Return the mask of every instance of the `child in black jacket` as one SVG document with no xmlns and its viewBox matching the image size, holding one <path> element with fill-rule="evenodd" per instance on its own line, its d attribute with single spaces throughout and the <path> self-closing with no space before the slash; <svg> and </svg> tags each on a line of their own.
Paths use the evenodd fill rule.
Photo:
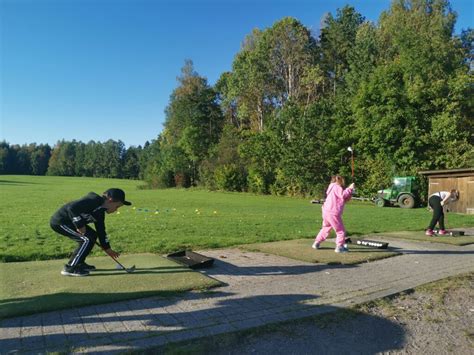
<svg viewBox="0 0 474 355">
<path fill-rule="evenodd" d="M 90 270 L 95 270 L 94 266 L 86 264 L 85 260 L 91 251 L 98 237 L 101 246 L 107 254 L 114 258 L 120 257 L 118 253 L 111 249 L 107 236 L 105 226 L 105 213 L 109 214 L 114 212 L 123 205 L 131 205 L 131 203 L 125 200 L 125 194 L 122 189 L 112 188 L 104 192 L 102 196 L 92 192 L 80 199 L 68 203 L 55 212 L 50 221 L 51 228 L 56 232 L 73 240 L 79 244 L 61 273 L 66 276 L 87 276 Z M 94 223 L 95 230 L 86 224 Z"/>
</svg>

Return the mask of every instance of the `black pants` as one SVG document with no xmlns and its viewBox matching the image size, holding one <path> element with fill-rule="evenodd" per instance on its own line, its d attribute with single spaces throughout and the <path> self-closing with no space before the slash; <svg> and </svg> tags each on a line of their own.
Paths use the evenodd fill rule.
<svg viewBox="0 0 474 355">
<path fill-rule="evenodd" d="M 68 262 L 67 266 L 74 267 L 79 264 L 83 263 L 91 251 L 97 239 L 97 234 L 95 230 L 88 226 L 86 226 L 86 233 L 83 235 L 77 232 L 75 225 L 55 225 L 51 224 L 51 227 L 54 231 L 71 239 L 78 243 L 78 247 L 74 250 L 72 255 Z"/>
<path fill-rule="evenodd" d="M 436 223 L 439 223 L 439 227 L 442 231 L 443 230 L 445 229 L 444 220 L 444 215 L 443 206 L 441 206 L 441 197 L 437 196 L 433 196 L 429 198 L 429 205 L 433 210 L 433 215 L 430 223 L 428 229 L 434 229 Z"/>
</svg>

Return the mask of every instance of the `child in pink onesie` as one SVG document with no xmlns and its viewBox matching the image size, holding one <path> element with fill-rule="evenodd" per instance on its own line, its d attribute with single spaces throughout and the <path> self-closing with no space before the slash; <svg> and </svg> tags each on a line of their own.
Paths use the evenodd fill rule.
<svg viewBox="0 0 474 355">
<path fill-rule="evenodd" d="M 324 241 L 329 235 L 331 229 L 334 229 L 336 233 L 336 246 L 335 253 L 348 252 L 348 248 L 344 246 L 345 242 L 345 230 L 342 219 L 343 209 L 346 202 L 351 199 L 352 193 L 354 189 L 354 183 L 350 184 L 348 188 L 344 189 L 344 178 L 338 175 L 332 177 L 331 182 L 326 192 L 327 196 L 322 208 L 322 216 L 323 218 L 322 227 L 315 240 L 312 246 L 315 250 L 320 248 L 320 243 Z"/>
</svg>

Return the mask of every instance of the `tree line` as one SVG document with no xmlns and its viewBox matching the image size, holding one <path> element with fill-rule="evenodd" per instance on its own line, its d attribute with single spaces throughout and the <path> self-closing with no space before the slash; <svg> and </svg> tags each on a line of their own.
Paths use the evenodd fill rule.
<svg viewBox="0 0 474 355">
<path fill-rule="evenodd" d="M 456 16 L 446 0 L 396 0 L 381 15 L 377 23 L 370 23 L 350 5 L 325 16 L 318 34 L 313 33 L 295 18 L 285 17 L 266 29 L 255 29 L 247 35 L 233 61 L 231 71 L 223 73 L 212 87 L 204 77 L 196 73 L 191 60 L 185 62 L 167 107 L 164 128 L 157 138 L 143 147 L 124 149 L 122 142 L 109 141 L 104 143 L 59 142 L 51 150 L 47 174 L 139 178 L 144 179 L 151 187 L 202 186 L 212 189 L 293 195 L 321 194 L 333 173 L 351 178 L 349 145 L 354 149 L 356 183 L 362 193 L 372 193 L 388 182 L 393 175 L 416 175 L 419 170 L 474 167 L 474 118 L 473 80 L 474 30 L 466 29 L 458 36 L 453 35 Z M 29 146 L 17 148 L 18 157 L 24 156 Z M 48 150 L 43 146 L 34 146 L 30 151 Z M 4 159 L 4 143 L 0 151 L 0 161 Z M 0 173 L 5 163 L 0 162 Z"/>
<path fill-rule="evenodd" d="M 61 140 L 53 148 L 46 144 L 38 144 L 11 145 L 6 142 L 0 142 L 0 174 L 54 175 L 63 176 L 79 176 L 113 178 L 139 179 L 143 177 L 139 174 L 145 163 L 141 160 L 145 155 L 142 151 L 149 146 L 148 141 L 142 149 L 142 146 L 125 148 L 124 142 L 109 140 L 103 143 L 92 141 L 87 143 Z"/>
</svg>

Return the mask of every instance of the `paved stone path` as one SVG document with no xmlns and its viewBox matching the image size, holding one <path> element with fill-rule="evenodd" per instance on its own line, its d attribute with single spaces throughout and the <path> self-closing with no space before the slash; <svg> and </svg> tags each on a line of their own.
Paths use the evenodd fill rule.
<svg viewBox="0 0 474 355">
<path fill-rule="evenodd" d="M 205 255 L 216 259 L 214 266 L 203 272 L 227 285 L 204 292 L 190 292 L 175 298 L 165 298 L 154 297 L 97 306 L 93 306 L 8 319 L 0 321 L 0 353 L 41 353 L 57 351 L 73 352 L 114 353 L 160 346 L 169 343 L 245 329 L 281 321 L 286 321 L 324 313 L 382 297 L 450 276 L 474 271 L 474 245 L 460 247 L 441 244 L 419 243 L 390 239 L 390 246 L 403 250 L 403 255 L 373 262 L 350 266 L 312 264 L 267 254 L 241 251 L 234 249 L 203 251 Z"/>
</svg>

